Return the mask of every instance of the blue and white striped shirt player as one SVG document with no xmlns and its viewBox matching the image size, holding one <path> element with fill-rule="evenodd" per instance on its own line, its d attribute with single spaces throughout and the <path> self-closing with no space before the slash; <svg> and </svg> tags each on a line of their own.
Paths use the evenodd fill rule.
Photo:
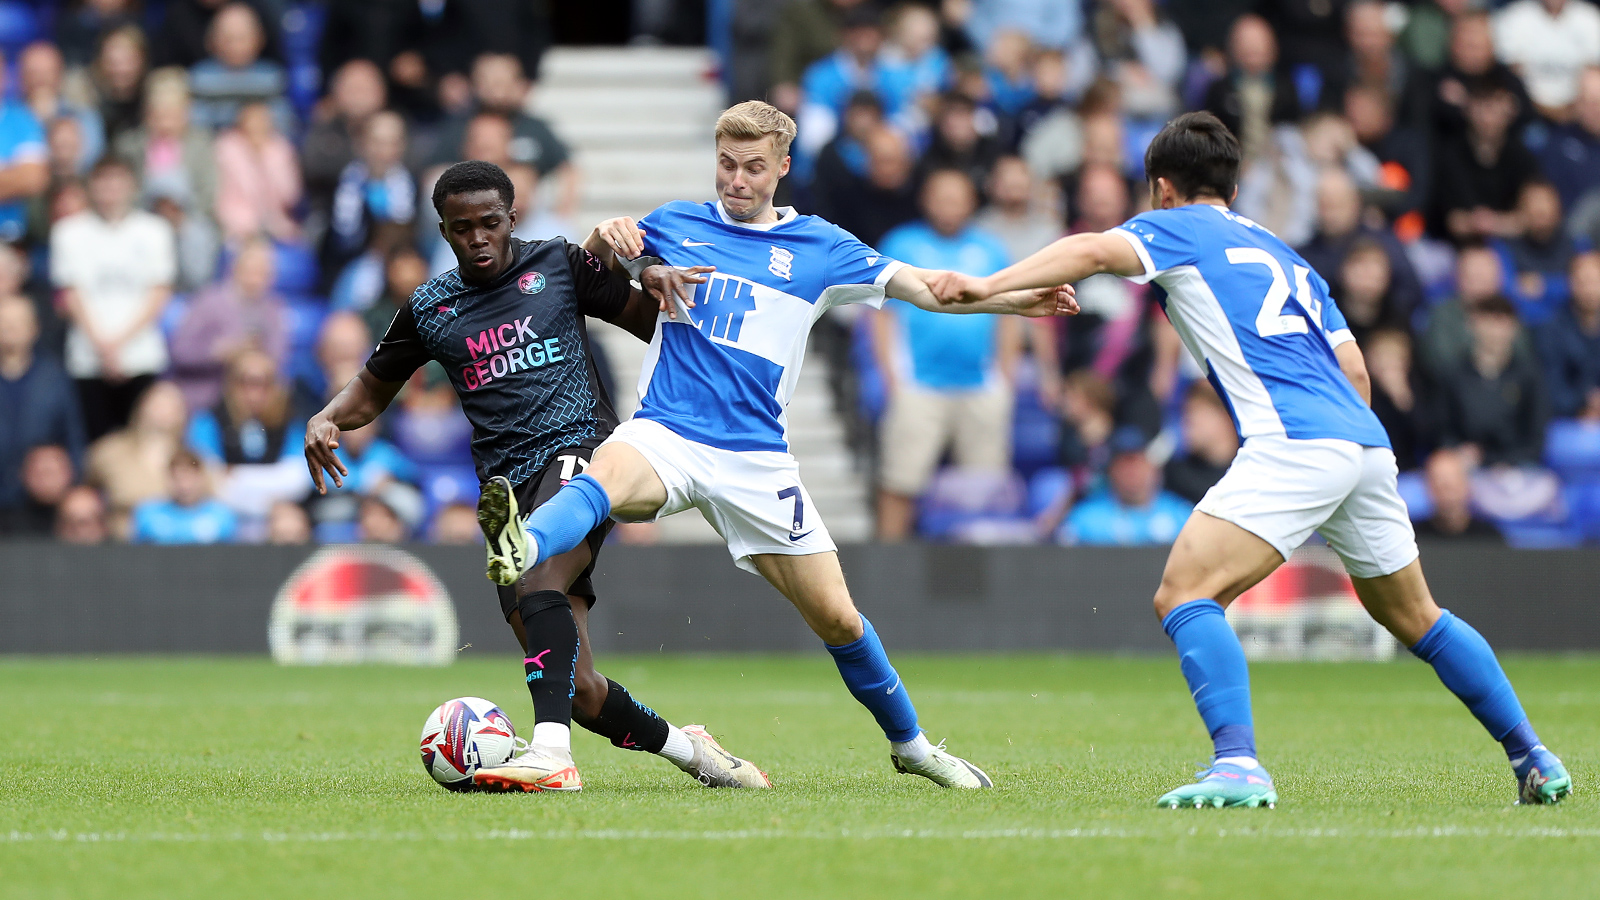
<svg viewBox="0 0 1600 900">
<path fill-rule="evenodd" d="M 1165 291 L 1164 307 L 1177 333 L 1203 368 L 1232 415 L 1241 440 L 1266 434 L 1296 439 L 1343 439 L 1369 447 L 1391 448 L 1381 423 L 1341 371 L 1333 347 L 1354 339 L 1325 282 L 1299 255 L 1264 227 L 1223 207 L 1206 203 L 1142 213 L 1112 231 L 1132 244 L 1146 271 L 1129 279 L 1137 283 L 1153 282 Z"/>
<path fill-rule="evenodd" d="M 677 319 L 661 312 L 637 388 L 642 403 L 634 418 L 656 421 L 683 438 L 723 450 L 789 452 L 785 409 L 798 381 L 810 328 L 828 308 L 853 302 L 880 308 L 888 280 L 903 267 L 825 220 L 782 207 L 777 223 L 757 225 L 737 222 L 726 215 L 720 203 L 675 201 L 656 209 L 639 222 L 645 233 L 644 252 L 679 267 L 707 265 L 717 267 L 706 283 L 696 287 L 693 309 L 677 302 Z"/>
</svg>

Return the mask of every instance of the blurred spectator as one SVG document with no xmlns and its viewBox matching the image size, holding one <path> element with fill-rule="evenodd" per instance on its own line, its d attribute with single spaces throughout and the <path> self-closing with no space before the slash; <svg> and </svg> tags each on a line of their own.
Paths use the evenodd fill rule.
<svg viewBox="0 0 1600 900">
<path fill-rule="evenodd" d="M 166 345 L 157 324 L 169 300 L 176 265 L 173 232 L 165 220 L 133 207 L 138 185 L 127 163 L 109 156 L 96 165 L 89 180 L 90 210 L 63 219 L 56 224 L 50 238 L 50 273 L 71 324 L 67 345 L 67 371 L 77 380 L 88 436 L 94 439 L 127 423 L 134 402 L 168 363 Z"/>
<path fill-rule="evenodd" d="M 884 235 L 894 228 L 916 219 L 918 211 L 916 186 L 914 176 L 915 159 L 911 146 L 904 136 L 892 128 L 881 127 L 864 138 L 867 177 L 840 184 L 817 185 L 815 201 L 817 213 L 857 237 L 869 246 L 878 247 Z"/>
<path fill-rule="evenodd" d="M 1182 451 L 1172 456 L 1164 467 L 1165 488 L 1191 504 L 1197 503 L 1227 470 L 1238 451 L 1239 441 L 1232 419 L 1226 407 L 1208 382 L 1198 378 L 1191 385 L 1185 396 L 1180 421 Z"/>
<path fill-rule="evenodd" d="M 1226 68 L 1224 53 L 1231 27 L 1240 15 L 1254 11 L 1260 4 L 1252 0 L 1164 0 L 1163 10 L 1182 31 L 1190 55 L 1196 57 L 1196 70 L 1210 77 L 1220 75 Z"/>
<path fill-rule="evenodd" d="M 1348 50 L 1340 19 L 1348 0 L 1279 0 L 1258 7 L 1269 19 L 1282 47 L 1281 57 L 1295 68 L 1284 73 L 1306 81 L 1309 86 L 1317 81 L 1327 83 Z M 1314 101 L 1315 92 L 1307 89 L 1309 103 Z M 1295 90 L 1303 89 L 1296 83 Z"/>
<path fill-rule="evenodd" d="M 209 409 L 220 399 L 224 372 L 230 360 L 245 349 L 264 351 L 280 371 L 287 366 L 289 351 L 289 323 L 284 299 L 273 291 L 275 268 L 272 245 L 259 238 L 244 245 L 236 255 L 227 280 L 203 290 L 194 297 L 169 343 L 174 376 L 190 409 Z"/>
<path fill-rule="evenodd" d="M 32 447 L 22 458 L 19 477 L 21 491 L 17 503 L 0 509 L 0 532 L 21 536 L 40 536 L 49 534 L 59 505 L 75 482 L 73 462 L 66 449 L 53 443 Z"/>
<path fill-rule="evenodd" d="M 801 105 L 797 116 L 798 132 L 794 145 L 795 166 L 801 182 L 809 182 L 812 164 L 823 147 L 838 133 L 841 117 L 851 96 L 861 90 L 871 90 L 886 100 L 887 68 L 879 53 L 884 39 L 877 12 L 864 3 L 847 11 L 840 21 L 838 50 L 808 65 L 800 79 Z M 899 110 L 886 106 L 885 115 L 892 118 Z"/>
<path fill-rule="evenodd" d="M 884 95 L 883 103 L 896 117 L 899 126 L 911 133 L 919 133 L 925 130 L 928 119 L 927 101 L 949 87 L 954 71 L 949 55 L 939 46 L 940 26 L 937 14 L 927 7 L 909 3 L 901 3 L 887 16 L 886 39 L 880 58 L 882 70 L 878 86 Z"/>
<path fill-rule="evenodd" d="M 1470 503 L 1470 463 L 1465 454 L 1453 449 L 1441 449 L 1428 456 L 1425 468 L 1426 487 L 1433 505 L 1433 512 L 1430 518 L 1414 522 L 1416 537 L 1464 539 L 1505 543 L 1502 534 L 1492 523 L 1474 515 Z"/>
<path fill-rule="evenodd" d="M 378 300 L 361 313 L 371 335 L 380 336 L 386 333 L 398 310 L 409 302 L 416 289 L 430 277 L 428 265 L 415 248 L 407 244 L 401 244 L 390 251 L 384 266 L 384 282 L 383 291 Z"/>
<path fill-rule="evenodd" d="M 1267 22 L 1256 14 L 1245 14 L 1235 20 L 1229 35 L 1229 68 L 1226 75 L 1212 83 L 1206 94 L 1204 108 L 1218 116 L 1239 139 L 1246 159 L 1256 158 L 1266 150 L 1271 127 L 1276 123 L 1296 121 L 1300 115 L 1300 103 L 1291 79 L 1284 73 L 1277 71 L 1278 57 L 1277 40 Z"/>
<path fill-rule="evenodd" d="M 248 3 L 235 0 L 219 8 L 208 25 L 206 44 L 210 54 L 190 67 L 191 88 L 194 96 L 193 118 L 197 124 L 214 129 L 226 128 L 237 120 L 240 106 L 257 101 L 269 105 L 280 130 L 287 131 L 293 127 L 293 115 L 283 95 L 287 85 L 287 75 L 281 64 L 262 57 L 268 39 L 260 14 Z"/>
<path fill-rule="evenodd" d="M 881 425 L 883 454 L 878 505 L 878 530 L 881 540 L 902 540 L 911 532 L 917 496 L 925 489 L 948 445 L 958 466 L 1003 471 L 1010 465 L 1011 399 L 1009 383 L 1019 332 L 1015 318 L 984 315 L 950 316 L 928 312 L 897 300 L 886 305 L 874 318 L 876 355 L 889 400 Z M 943 266 L 981 277 L 1003 268 L 1008 262 L 1002 243 L 971 224 L 977 201 L 975 184 L 960 170 L 938 170 L 930 175 L 921 193 L 925 221 L 900 226 L 885 237 L 880 249 L 886 255 L 913 266 Z"/>
<path fill-rule="evenodd" d="M 23 49 L 17 62 L 21 97 L 40 123 L 51 123 L 59 119 L 67 119 L 77 123 L 79 134 L 79 154 L 74 171 L 75 175 L 84 172 L 106 151 L 106 140 L 104 124 L 97 110 L 67 100 L 63 95 L 63 58 L 56 46 L 46 41 L 36 41 Z"/>
<path fill-rule="evenodd" d="M 159 195 L 185 198 L 187 210 L 211 217 L 216 209 L 217 173 L 211 135 L 206 129 L 192 125 L 190 119 L 191 105 L 186 76 L 179 69 L 164 69 L 150 74 L 145 91 L 143 126 L 121 134 L 114 146 L 115 153 L 130 165 L 141 180 L 147 197 Z"/>
<path fill-rule="evenodd" d="M 470 465 L 471 458 L 472 427 L 461 411 L 455 392 L 443 370 L 437 363 L 431 363 L 414 374 L 398 401 L 398 408 L 386 427 L 395 445 L 404 457 L 419 465 L 443 464 L 452 465 Z M 414 479 L 416 473 L 408 473 L 406 477 Z"/>
<path fill-rule="evenodd" d="M 1358 240 L 1352 246 L 1332 278 L 1334 285 L 1332 292 L 1353 336 L 1365 348 L 1364 339 L 1373 331 L 1380 328 L 1405 328 L 1407 320 L 1394 297 L 1389 258 L 1381 246 L 1372 241 Z"/>
<path fill-rule="evenodd" d="M 270 110 L 261 102 L 249 102 L 239 108 L 236 126 L 220 135 L 215 142 L 216 167 L 219 178 L 216 217 L 227 240 L 236 242 L 264 234 L 277 241 L 288 242 L 299 237 L 299 228 L 294 218 L 294 210 L 302 195 L 301 175 L 294 147 L 274 126 Z"/>
<path fill-rule="evenodd" d="M 69 116 L 47 120 L 45 127 L 48 175 L 52 184 L 81 177 L 98 156 L 85 161 L 83 128 L 79 121 Z"/>
<path fill-rule="evenodd" d="M 1344 93 L 1343 112 L 1359 144 L 1378 164 L 1377 172 L 1368 175 L 1361 187 L 1370 193 L 1366 201 L 1382 211 L 1394 224 L 1393 232 L 1404 241 L 1411 241 L 1422 235 L 1425 224 L 1421 217 L 1429 199 L 1432 181 L 1432 147 L 1426 125 L 1396 127 L 1393 98 L 1385 89 L 1357 84 Z M 1361 182 L 1360 173 L 1352 169 L 1351 173 Z"/>
<path fill-rule="evenodd" d="M 236 536 L 237 520 L 232 510 L 214 498 L 209 474 L 198 456 L 188 449 L 180 449 L 172 455 L 169 469 L 170 499 L 145 501 L 133 510 L 131 540 L 136 543 L 163 544 L 206 544 L 230 541 Z"/>
<path fill-rule="evenodd" d="M 44 131 L 39 121 L 25 103 L 5 98 L 0 104 L 0 242 L 14 243 L 22 238 L 26 229 L 28 200 L 44 193 L 49 183 L 48 152 Z M 0 57 L 0 94 L 5 92 L 6 61 Z"/>
<path fill-rule="evenodd" d="M 462 149 L 468 142 L 469 127 L 477 116 L 488 114 L 502 118 L 510 124 L 511 136 L 505 143 L 506 165 L 513 163 L 532 166 L 541 178 L 552 178 L 555 186 L 555 209 L 558 215 L 569 217 L 576 211 L 580 179 L 576 166 L 570 162 L 570 150 L 543 119 L 525 111 L 531 86 L 517 57 L 508 53 L 482 53 L 473 60 L 471 73 L 472 103 L 468 109 L 446 121 L 441 127 L 435 151 L 427 163 L 436 166 L 461 160 L 487 157 L 465 154 Z"/>
<path fill-rule="evenodd" d="M 27 299 L 14 295 L 0 295 L 0 424 L 0 510 L 14 508 L 23 492 L 18 477 L 22 461 L 31 448 L 45 444 L 64 447 L 76 463 L 82 465 L 85 445 L 84 431 L 71 381 L 56 359 L 37 353 L 39 331 L 34 307 Z"/>
<path fill-rule="evenodd" d="M 1075 487 L 1080 492 L 1100 476 L 1109 460 L 1107 444 L 1116 426 L 1115 414 L 1116 398 L 1115 390 L 1108 379 L 1087 368 L 1068 371 L 1063 381 L 1062 394 L 1062 411 L 1065 427 L 1062 434 L 1061 458 L 1062 464 L 1072 470 Z"/>
<path fill-rule="evenodd" d="M 367 119 L 385 107 L 387 96 L 382 74 L 372 61 L 357 58 L 345 63 L 332 76 L 329 93 L 319 105 L 302 142 L 301 157 L 306 189 L 313 211 L 325 218 L 329 214 L 340 177 L 346 166 L 354 160 L 362 129 Z"/>
<path fill-rule="evenodd" d="M 175 291 L 186 294 L 194 292 L 212 283 L 218 267 L 222 247 L 220 234 L 211 219 L 211 210 L 196 209 L 193 198 L 175 185 L 159 185 L 146 193 L 153 213 L 166 220 L 172 229 L 177 240 L 177 273 L 174 284 Z"/>
<path fill-rule="evenodd" d="M 976 220 L 977 227 L 1001 240 L 1011 261 L 1021 260 L 1056 240 L 1063 232 L 1060 218 L 1047 209 L 1040 196 L 1044 193 L 1021 157 L 1005 156 L 996 161 L 988 185 L 989 204 Z"/>
<path fill-rule="evenodd" d="M 977 107 L 971 99 L 959 93 L 947 93 L 940 101 L 935 120 L 932 142 L 923 155 L 920 169 L 925 180 L 931 172 L 942 169 L 955 169 L 965 173 L 975 186 L 986 184 L 993 166 L 1002 153 L 997 138 L 980 133 L 977 123 Z"/>
<path fill-rule="evenodd" d="M 274 502 L 268 513 L 266 541 L 271 545 L 297 545 L 309 543 L 312 539 L 312 528 L 310 519 L 302 505 L 285 500 Z M 474 528 L 477 521 L 474 516 Z"/>
<path fill-rule="evenodd" d="M 1497 298 L 1504 299 L 1504 277 L 1501 258 L 1492 250 L 1480 244 L 1462 248 L 1456 260 L 1456 294 L 1454 298 L 1437 304 L 1431 308 L 1418 347 L 1417 359 L 1423 372 L 1431 383 L 1440 383 L 1469 362 L 1471 342 L 1468 321 L 1470 311 L 1486 301 Z M 1516 352 L 1520 361 L 1532 362 L 1532 344 L 1524 334 L 1518 341 Z"/>
<path fill-rule="evenodd" d="M 1562 124 L 1539 121 L 1529 126 L 1525 133 L 1525 141 L 1536 157 L 1542 172 L 1559 191 L 1561 206 L 1575 211 L 1584 197 L 1590 195 L 1600 183 L 1600 67 L 1589 66 L 1580 73 L 1572 121 Z"/>
<path fill-rule="evenodd" d="M 1059 51 L 1045 51 L 1038 55 L 1033 67 L 1034 100 L 1011 120 L 1009 133 L 1003 144 L 1006 149 L 1022 154 L 1037 177 L 1044 179 L 1059 179 L 1076 170 L 1082 162 L 1084 149 L 1083 126 L 1071 101 L 1076 98 L 1065 58 Z"/>
<path fill-rule="evenodd" d="M 83 0 L 77 3 L 61 4 L 56 14 L 54 38 L 66 65 L 74 67 L 85 66 L 93 60 L 97 43 L 103 35 L 129 25 L 137 27 L 138 21 L 133 0 Z"/>
<path fill-rule="evenodd" d="M 332 309 L 360 311 L 370 309 L 379 299 L 385 290 L 387 258 L 400 248 L 414 246 L 412 227 L 395 223 L 379 222 L 371 229 L 365 249 L 339 269 L 328 291 L 328 299 Z M 440 263 L 446 261 L 443 252 L 449 250 L 441 236 L 434 244 L 433 262 Z M 448 268 L 454 268 L 453 254 L 449 259 Z M 448 270 L 434 269 L 430 274 Z"/>
<path fill-rule="evenodd" d="M 383 437 L 380 427 L 370 425 L 343 432 L 336 454 L 349 472 L 343 479 L 345 489 L 359 493 L 373 493 L 392 481 L 416 482 L 421 472 L 392 442 Z"/>
<path fill-rule="evenodd" d="M 1178 110 L 1178 89 L 1185 73 L 1186 51 L 1183 36 L 1175 24 L 1164 16 L 1153 0 L 1107 0 L 1099 4 L 1091 20 L 1090 36 L 1104 71 L 1121 89 L 1124 106 L 1131 117 L 1163 120 Z"/>
<path fill-rule="evenodd" d="M 1318 172 L 1343 172 L 1364 188 L 1377 184 L 1380 166 L 1376 158 L 1356 141 L 1354 131 L 1349 122 L 1334 113 L 1320 112 L 1308 116 L 1298 125 L 1281 125 L 1273 128 L 1266 152 L 1243 172 L 1232 208 L 1272 231 L 1293 247 L 1302 245 L 1310 239 L 1316 226 Z"/>
<path fill-rule="evenodd" d="M 1512 305 L 1501 295 L 1477 303 L 1469 312 L 1470 357 L 1439 381 L 1436 387 L 1441 444 L 1447 447 L 1463 447 L 1473 460 L 1485 465 L 1535 465 L 1540 461 L 1548 409 L 1541 374 L 1535 366 L 1518 364 L 1513 354 L 1520 328 Z"/>
<path fill-rule="evenodd" d="M 883 103 L 873 91 L 861 90 L 853 94 L 843 111 L 840 130 L 821 150 L 815 162 L 811 198 L 817 214 L 832 221 L 836 220 L 828 213 L 851 202 L 868 172 L 867 140 L 877 131 L 886 127 Z"/>
<path fill-rule="evenodd" d="M 517 222 L 513 234 L 520 239 L 530 241 L 563 237 L 575 243 L 581 240 L 573 227 L 571 219 L 545 207 L 539 172 L 534 166 L 520 164 L 513 164 L 505 169 L 514 189 L 513 207 L 517 212 Z M 457 264 L 452 261 L 450 267 Z"/>
<path fill-rule="evenodd" d="M 1565 302 L 1567 294 L 1566 273 L 1577 247 L 1564 229 L 1560 197 L 1553 185 L 1541 179 L 1527 181 L 1520 192 L 1516 212 L 1520 232 L 1497 243 L 1497 248 L 1503 256 L 1508 272 L 1509 295 L 1516 305 L 1520 318 L 1531 327 L 1542 324 Z"/>
<path fill-rule="evenodd" d="M 1513 95 L 1522 114 L 1531 113 L 1533 106 L 1522 80 L 1508 65 L 1496 59 L 1491 19 L 1483 10 L 1464 10 L 1454 16 L 1449 39 L 1447 64 L 1437 77 L 1433 97 L 1433 129 L 1440 135 L 1463 131 L 1466 127 L 1466 102 L 1471 87 L 1504 89 Z"/>
<path fill-rule="evenodd" d="M 1467 129 L 1462 133 L 1443 137 L 1438 145 L 1433 177 L 1435 196 L 1432 202 L 1431 231 L 1459 242 L 1516 234 L 1519 224 L 1512 212 L 1523 186 L 1538 175 L 1538 163 L 1512 130 L 1517 116 L 1516 97 L 1502 88 L 1471 86 L 1466 102 Z"/>
<path fill-rule="evenodd" d="M 69 490 L 58 505 L 55 523 L 55 536 L 58 541 L 79 545 L 94 545 L 104 543 L 108 537 L 104 503 L 99 494 L 90 487 L 78 486 Z"/>
<path fill-rule="evenodd" d="M 999 33 L 1009 30 L 1029 35 L 1034 43 L 1052 49 L 1063 49 L 1077 41 L 1084 29 L 1083 14 L 1079 3 L 1063 3 L 1058 0 L 973 0 L 969 3 L 945 4 L 967 11 L 963 18 L 957 13 L 973 43 L 980 49 L 987 49 Z"/>
<path fill-rule="evenodd" d="M 375 226 L 384 223 L 408 226 L 417 212 L 417 184 L 403 163 L 406 144 L 405 121 L 396 113 L 385 111 L 370 116 L 363 127 L 358 157 L 344 168 L 335 195 L 331 218 L 322 253 L 325 280 L 338 277 L 340 269 L 365 249 Z"/>
<path fill-rule="evenodd" d="M 122 135 L 138 127 L 143 120 L 144 79 L 149 66 L 147 45 L 143 32 L 138 26 L 131 24 L 119 27 L 101 37 L 95 60 L 91 67 L 85 93 L 91 94 L 105 127 L 107 146 L 115 148 Z"/>
<path fill-rule="evenodd" d="M 289 395 L 279 379 L 277 361 L 259 349 L 246 348 L 239 351 L 229 361 L 220 399 L 210 408 L 195 411 L 189 425 L 185 442 L 210 463 L 227 465 L 272 464 L 283 458 L 299 455 L 298 434 L 290 436 Z"/>
<path fill-rule="evenodd" d="M 1014 118 L 1030 105 L 1035 98 L 1031 75 L 1031 64 L 1035 46 L 1028 32 L 1005 28 L 994 33 L 985 48 L 983 73 L 987 91 L 987 106 L 1005 118 Z"/>
<path fill-rule="evenodd" d="M 1399 469 L 1403 471 L 1413 469 L 1418 461 L 1419 446 L 1424 438 L 1423 405 L 1420 401 L 1419 381 L 1413 370 L 1411 338 L 1408 332 L 1400 328 L 1380 328 L 1367 335 L 1361 346 L 1371 381 L 1371 407 L 1388 434 Z"/>
<path fill-rule="evenodd" d="M 231 6 L 244 6 L 252 12 L 254 25 L 262 46 L 259 52 L 274 60 L 282 59 L 277 27 L 264 28 L 262 24 L 272 20 L 266 11 L 278 6 L 270 0 L 251 0 L 229 3 L 224 0 L 170 0 L 166 3 L 162 27 L 154 42 L 158 55 L 156 65 L 188 68 L 201 62 L 215 51 L 215 24 Z"/>
<path fill-rule="evenodd" d="M 1348 89 L 1357 85 L 1385 92 L 1397 106 L 1397 118 L 1406 127 L 1424 126 L 1429 114 L 1428 95 L 1430 80 L 1396 47 L 1396 37 L 1390 28 L 1388 8 L 1382 0 L 1354 0 L 1344 10 L 1344 33 L 1349 49 L 1344 59 L 1332 69 L 1329 81 L 1322 89 L 1323 106 L 1332 107 L 1342 103 Z"/>
<path fill-rule="evenodd" d="M 188 419 L 188 410 L 176 385 L 167 381 L 157 381 L 141 396 L 127 427 L 99 439 L 89 450 L 86 482 L 102 491 L 109 510 L 111 531 L 124 538 L 129 534 L 131 510 L 141 502 L 169 497 L 168 475 L 173 454 L 182 447 Z"/>
<path fill-rule="evenodd" d="M 415 528 L 421 524 L 423 509 L 422 500 L 415 490 L 403 484 L 390 484 L 376 492 L 363 496 L 360 501 L 357 536 L 361 542 L 392 544 L 404 543 L 410 539 Z"/>
<path fill-rule="evenodd" d="M 550 4 L 529 3 L 524 0 L 473 0 L 473 2 L 449 2 L 421 7 L 428 24 L 422 47 L 427 76 L 438 78 L 441 97 L 450 93 L 449 82 L 459 81 L 476 56 L 486 53 L 514 56 L 520 70 L 535 78 L 538 74 L 543 51 L 551 43 Z M 608 14 L 598 9 L 588 12 L 589 17 L 600 18 Z M 694 34 L 690 25 L 689 43 L 703 38 L 703 34 Z"/>
<path fill-rule="evenodd" d="M 477 521 L 475 507 L 465 503 L 452 503 L 443 507 L 436 513 L 432 524 L 430 538 L 433 543 L 447 545 L 475 545 L 483 542 L 482 534 Z"/>
<path fill-rule="evenodd" d="M 1310 241 L 1297 250 L 1316 272 L 1335 277 L 1352 248 L 1359 242 L 1377 243 L 1388 257 L 1392 296 L 1396 314 L 1408 322 L 1412 311 L 1420 307 L 1423 301 L 1421 284 L 1407 255 L 1391 230 L 1375 227 L 1362 221 L 1363 209 L 1360 193 L 1355 183 L 1345 171 L 1337 169 L 1323 170 L 1316 183 L 1317 209 L 1317 228 Z M 1343 306 L 1343 297 L 1336 297 Z"/>
<path fill-rule="evenodd" d="M 1493 35 L 1496 55 L 1522 76 L 1532 101 L 1545 114 L 1560 120 L 1565 110 L 1575 99 L 1578 73 L 1584 66 L 1600 64 L 1600 11 L 1586 0 L 1515 0 L 1496 13 L 1493 22 Z"/>
<path fill-rule="evenodd" d="M 412 113 L 436 116 L 439 108 L 430 91 L 430 74 L 422 50 L 427 41 L 429 24 L 422 4 L 408 0 L 330 0 L 326 4 L 326 18 L 319 54 L 320 67 L 323 73 L 337 73 L 355 61 L 369 62 L 382 72 L 395 105 Z M 427 7 L 436 14 L 443 12 L 443 3 Z"/>
<path fill-rule="evenodd" d="M 1470 4 L 1470 0 L 1421 0 L 1407 7 L 1408 15 L 1397 39 L 1408 60 L 1428 73 L 1439 72 L 1448 61 L 1448 46 L 1452 24 Z"/>
<path fill-rule="evenodd" d="M 377 342 L 359 315 L 350 311 L 337 311 L 327 316 L 322 325 L 316 344 L 317 370 L 313 379 L 301 378 L 294 386 L 295 421 L 303 422 L 320 409 L 358 374 Z"/>
<path fill-rule="evenodd" d="M 770 53 L 772 87 L 769 100 L 776 106 L 792 115 L 798 113 L 802 98 L 800 86 L 801 76 L 812 64 L 833 52 L 840 44 L 838 30 L 844 18 L 854 9 L 871 6 L 872 0 L 791 0 L 782 9 L 773 32 Z"/>
<path fill-rule="evenodd" d="M 1058 542 L 1087 546 L 1129 546 L 1172 543 L 1192 510 L 1192 504 L 1175 494 L 1161 488 L 1161 471 L 1147 456 L 1144 435 L 1134 426 L 1122 426 L 1109 441 L 1112 457 L 1107 469 L 1106 486 L 1088 496 L 1074 507 L 1056 534 Z"/>
<path fill-rule="evenodd" d="M 1557 311 L 1552 319 L 1541 328 L 1539 335 L 1539 356 L 1544 366 L 1553 416 L 1561 418 L 1577 418 L 1600 422 L 1600 253 L 1591 251 L 1574 256 L 1570 266 L 1570 298 L 1567 306 Z"/>
<path fill-rule="evenodd" d="M 1098 274 L 1085 279 L 1076 285 L 1081 312 L 1068 320 L 1051 320 L 1062 334 L 1060 364 L 1064 373 L 1087 366 L 1107 379 L 1113 379 L 1132 349 L 1148 288 L 1108 274 Z M 1127 218 L 1129 203 L 1127 183 L 1116 170 L 1102 164 L 1085 165 L 1080 173 L 1076 192 L 1078 216 L 1068 229 L 1074 233 L 1106 231 L 1119 225 Z"/>
</svg>

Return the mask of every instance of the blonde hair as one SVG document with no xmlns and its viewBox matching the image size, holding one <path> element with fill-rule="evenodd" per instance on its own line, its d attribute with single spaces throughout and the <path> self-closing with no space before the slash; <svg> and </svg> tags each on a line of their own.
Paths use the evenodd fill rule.
<svg viewBox="0 0 1600 900">
<path fill-rule="evenodd" d="M 773 139 L 773 145 L 780 158 L 788 155 L 790 145 L 797 132 L 797 126 L 792 118 L 766 102 L 752 100 L 740 103 L 725 110 L 715 122 L 715 139 L 754 140 L 770 135 Z"/>
</svg>

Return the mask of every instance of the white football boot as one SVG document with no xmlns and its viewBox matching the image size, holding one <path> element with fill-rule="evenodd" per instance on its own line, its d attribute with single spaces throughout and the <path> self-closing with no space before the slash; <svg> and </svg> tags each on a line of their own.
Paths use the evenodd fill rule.
<svg viewBox="0 0 1600 900">
<path fill-rule="evenodd" d="M 496 476 L 483 485 L 477 507 L 477 517 L 487 545 L 487 577 L 498 585 L 507 586 L 514 585 L 531 562 L 530 543 L 512 486 L 506 477 Z"/>
<path fill-rule="evenodd" d="M 969 789 L 993 788 L 993 782 L 983 771 L 971 763 L 946 751 L 942 740 L 938 745 L 934 746 L 926 759 L 916 763 L 903 760 L 891 750 L 891 760 L 896 772 L 922 776 L 943 787 Z"/>
<path fill-rule="evenodd" d="M 582 781 L 569 751 L 533 744 L 526 744 L 524 751 L 501 766 L 480 769 L 473 775 L 473 782 L 480 790 L 538 792 L 550 791 L 575 792 L 582 790 Z"/>
<path fill-rule="evenodd" d="M 688 764 L 678 764 L 681 769 L 708 787 L 749 788 L 771 788 L 771 782 L 767 775 L 751 763 L 728 753 L 702 725 L 688 725 L 680 729 L 694 747 L 694 756 Z"/>
</svg>

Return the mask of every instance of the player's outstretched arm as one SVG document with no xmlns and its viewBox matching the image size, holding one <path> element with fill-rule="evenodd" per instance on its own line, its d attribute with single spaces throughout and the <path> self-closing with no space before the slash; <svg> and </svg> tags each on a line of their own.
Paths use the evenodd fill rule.
<svg viewBox="0 0 1600 900">
<path fill-rule="evenodd" d="M 601 221 L 581 245 L 608 266 L 622 259 L 635 259 L 644 253 L 644 230 L 630 217 L 625 216 Z"/>
<path fill-rule="evenodd" d="M 678 318 L 675 300 L 681 300 L 686 307 L 694 307 L 694 286 L 705 282 L 709 273 L 714 272 L 714 267 L 704 266 L 681 268 L 664 265 L 653 265 L 644 269 L 639 278 L 644 291 L 632 291 L 624 311 L 611 322 L 648 343 L 653 339 L 658 313 L 665 312 L 673 319 Z"/>
<path fill-rule="evenodd" d="M 930 285 L 941 301 L 971 303 L 1008 291 L 1074 283 L 1095 274 L 1108 273 L 1126 277 L 1144 274 L 1144 266 L 1131 244 L 1121 236 L 1107 232 L 1074 234 L 1060 239 L 1030 256 L 985 278 L 944 272 Z"/>
<path fill-rule="evenodd" d="M 335 454 L 342 432 L 367 425 L 386 409 L 405 383 L 381 381 L 364 367 L 323 409 L 308 421 L 304 451 L 313 481 L 320 494 L 326 494 L 325 473 L 332 478 L 335 487 L 342 487 L 342 479 L 349 472 Z"/>
<path fill-rule="evenodd" d="M 1369 374 L 1364 361 L 1364 355 L 1354 340 L 1347 340 L 1334 348 L 1335 355 L 1342 371 L 1364 401 L 1370 406 L 1371 402 L 1371 383 Z"/>
<path fill-rule="evenodd" d="M 886 295 L 929 311 L 951 313 L 985 313 L 1014 314 L 1032 317 L 1075 315 L 1079 310 L 1072 287 L 1065 285 L 1014 291 L 942 302 L 931 286 L 950 276 L 965 277 L 949 272 L 926 270 L 905 266 L 896 272 L 885 286 Z"/>
</svg>

